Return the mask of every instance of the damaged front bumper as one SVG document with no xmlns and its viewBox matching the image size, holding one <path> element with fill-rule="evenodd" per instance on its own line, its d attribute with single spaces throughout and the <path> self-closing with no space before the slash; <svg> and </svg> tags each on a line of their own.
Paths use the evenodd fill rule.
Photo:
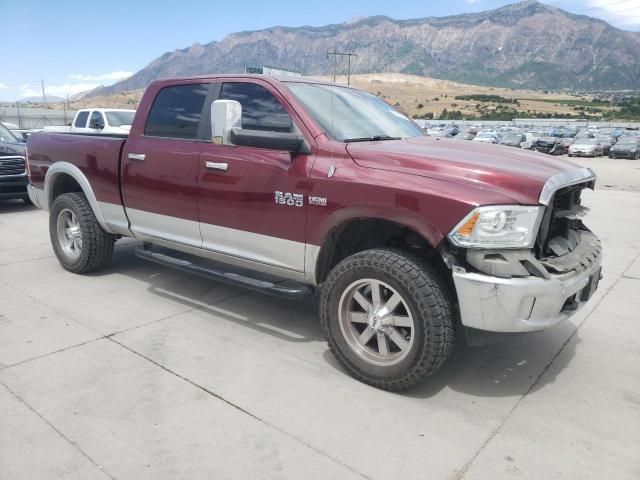
<svg viewBox="0 0 640 480">
<path fill-rule="evenodd" d="M 544 276 L 532 276 L 510 277 L 471 272 L 460 266 L 453 267 L 453 278 L 458 297 L 462 324 L 468 327 L 497 332 L 520 332 L 542 330 L 561 323 L 577 312 L 591 297 L 597 288 L 601 277 L 602 255 L 599 240 L 589 232 L 583 235 L 590 240 L 580 242 L 580 248 L 554 262 L 541 262 L 552 272 L 545 272 Z"/>
</svg>

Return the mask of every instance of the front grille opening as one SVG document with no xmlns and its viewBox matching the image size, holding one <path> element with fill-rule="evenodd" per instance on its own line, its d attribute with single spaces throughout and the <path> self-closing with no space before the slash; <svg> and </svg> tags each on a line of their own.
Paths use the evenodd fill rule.
<svg viewBox="0 0 640 480">
<path fill-rule="evenodd" d="M 581 192 L 588 184 L 580 184 L 559 189 L 555 194 L 547 209 L 541 225 L 536 244 L 536 257 L 539 259 L 558 256 L 562 254 L 555 246 L 559 243 L 563 244 L 563 252 L 574 250 L 576 238 L 571 232 L 586 229 L 579 218 L 584 212 L 581 202 Z"/>
</svg>

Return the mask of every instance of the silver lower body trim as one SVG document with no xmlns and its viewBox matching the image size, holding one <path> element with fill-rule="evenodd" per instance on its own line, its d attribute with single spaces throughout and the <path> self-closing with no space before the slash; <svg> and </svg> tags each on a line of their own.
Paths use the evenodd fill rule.
<svg viewBox="0 0 640 480">
<path fill-rule="evenodd" d="M 162 246 L 205 258 L 294 280 L 315 285 L 315 269 L 317 257 L 320 247 L 299 242 L 237 229 L 197 222 L 134 209 L 127 208 L 126 212 L 131 222 L 131 231 L 135 238 Z"/>
<path fill-rule="evenodd" d="M 132 234 L 129 228 L 129 223 L 123 206 L 105 202 L 98 202 L 98 207 L 101 211 L 105 222 L 111 231 L 112 233 L 125 236 L 131 236 Z"/>
<path fill-rule="evenodd" d="M 41 209 L 48 210 L 48 207 L 45 194 L 44 189 L 40 189 L 35 187 L 31 184 L 27 184 L 27 191 L 29 198 L 34 205 Z"/>
<path fill-rule="evenodd" d="M 202 238 L 200 232 L 199 222 L 195 221 L 178 218 L 127 207 L 126 211 L 131 224 L 131 231 L 136 238 L 142 239 L 143 237 L 160 238 L 168 241 L 200 248 L 202 247 Z"/>
<path fill-rule="evenodd" d="M 215 225 L 200 223 L 200 231 L 202 236 L 204 249 L 223 253 L 236 257 L 245 258 L 255 262 L 268 264 L 281 268 L 304 272 L 305 248 L 304 243 L 232 228 Z"/>
<path fill-rule="evenodd" d="M 544 279 L 532 277 L 518 278 L 503 278 L 475 273 L 470 273 L 459 267 L 454 268 L 453 277 L 458 297 L 462 322 L 465 326 L 483 330 L 498 332 L 521 332 L 541 330 L 551 327 L 563 322 L 574 314 L 587 302 L 580 301 L 581 293 L 590 283 L 591 277 L 600 273 L 601 257 L 586 270 L 581 272 L 555 276 L 550 279 Z M 575 295 L 577 304 L 573 310 L 564 309 L 566 301 Z"/>
</svg>

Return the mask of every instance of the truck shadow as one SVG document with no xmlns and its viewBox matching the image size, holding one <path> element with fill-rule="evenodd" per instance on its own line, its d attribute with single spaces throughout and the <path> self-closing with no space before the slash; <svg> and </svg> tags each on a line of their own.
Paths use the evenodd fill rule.
<svg viewBox="0 0 640 480">
<path fill-rule="evenodd" d="M 448 360 L 442 368 L 417 387 L 399 394 L 415 398 L 429 398 L 448 388 L 475 397 L 500 397 L 519 396 L 527 392 L 537 390 L 554 381 L 557 375 L 570 363 L 579 340 L 577 335 L 564 345 L 575 330 L 575 326 L 569 321 L 550 330 L 521 334 L 485 334 L 482 345 L 468 345 L 464 331 L 460 331 Z M 136 257 L 133 249 L 138 243 L 127 240 L 116 248 L 112 262 L 108 268 L 94 275 L 124 274 L 148 284 L 148 291 L 158 296 L 210 315 L 211 322 L 228 322 L 292 343 L 324 342 L 324 334 L 318 321 L 318 296 L 303 300 L 285 300 L 203 279 L 165 267 L 149 263 Z M 346 374 L 327 348 L 323 358 L 329 366 Z M 220 297 L 219 290 L 224 288 L 230 289 Z"/>
<path fill-rule="evenodd" d="M 142 260 L 136 256 L 134 250 L 140 243 L 130 240 L 117 242 L 112 260 L 107 268 L 91 275 L 98 276 L 116 274 L 123 274 L 148 284 L 147 289 L 150 293 L 174 303 L 179 303 L 190 309 L 196 310 L 210 314 L 212 322 L 223 321 L 230 322 L 288 342 L 300 343 L 324 340 L 317 316 L 318 300 L 316 296 L 301 301 L 283 299 L 254 292 L 250 290 L 224 284 Z"/>
<path fill-rule="evenodd" d="M 556 378 L 571 361 L 574 355 L 579 339 L 577 334 L 567 342 L 576 329 L 572 323 L 567 322 L 547 331 L 512 334 L 486 333 L 484 345 L 467 345 L 464 333 L 457 338 L 448 361 L 422 385 L 405 393 L 409 397 L 428 398 L 447 388 L 472 396 L 487 397 L 499 397 L 518 396 L 538 390 L 549 384 L 554 383 Z"/>
<path fill-rule="evenodd" d="M 38 208 L 33 205 L 29 205 L 25 204 L 22 200 L 0 200 L 0 215 L 6 213 L 18 213 L 22 212 L 31 211 Z"/>
</svg>

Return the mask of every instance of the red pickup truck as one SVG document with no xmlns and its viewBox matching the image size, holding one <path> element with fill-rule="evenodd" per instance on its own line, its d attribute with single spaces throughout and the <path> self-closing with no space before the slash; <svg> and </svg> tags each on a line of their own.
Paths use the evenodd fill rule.
<svg viewBox="0 0 640 480">
<path fill-rule="evenodd" d="M 61 266 L 77 274 L 96 270 L 109 262 L 116 239 L 130 236 L 142 241 L 136 254 L 148 260 L 275 295 L 298 297 L 320 291 L 320 317 L 331 350 L 347 371 L 361 381 L 389 390 L 407 389 L 438 369 L 449 355 L 455 334 L 463 327 L 501 332 L 535 331 L 556 325 L 575 313 L 593 294 L 601 276 L 601 242 L 581 221 L 587 210 L 581 204 L 581 190 L 595 186 L 594 172 L 542 154 L 489 145 L 428 138 L 417 125 L 377 97 L 352 88 L 296 78 L 237 75 L 153 81 L 144 94 L 128 136 L 100 136 L 37 132 L 28 139 L 29 193 L 33 203 L 50 212 L 50 237 Z"/>
</svg>

